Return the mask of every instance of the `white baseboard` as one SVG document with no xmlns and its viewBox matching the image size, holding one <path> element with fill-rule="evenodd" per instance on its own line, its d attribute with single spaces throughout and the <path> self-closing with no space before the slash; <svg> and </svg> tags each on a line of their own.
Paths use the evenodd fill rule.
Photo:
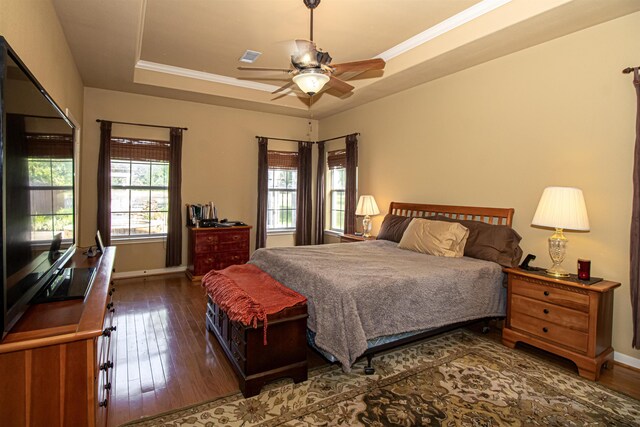
<svg viewBox="0 0 640 427">
<path fill-rule="evenodd" d="M 614 360 L 619 363 L 630 366 L 637 369 L 640 369 L 640 359 L 624 354 L 617 352 L 614 351 Z"/>
<path fill-rule="evenodd" d="M 185 266 L 178 266 L 176 267 L 162 268 L 158 269 L 154 269 L 135 271 L 121 272 L 117 272 L 112 275 L 113 279 L 122 279 L 140 277 L 156 275 L 160 275 L 173 273 L 184 272 L 187 267 Z"/>
</svg>

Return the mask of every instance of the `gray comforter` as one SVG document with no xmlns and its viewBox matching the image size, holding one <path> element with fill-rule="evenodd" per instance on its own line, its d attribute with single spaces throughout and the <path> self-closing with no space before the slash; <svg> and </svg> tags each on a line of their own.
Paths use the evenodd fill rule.
<svg viewBox="0 0 640 427">
<path fill-rule="evenodd" d="M 505 315 L 506 291 L 502 285 L 501 267 L 495 263 L 469 258 L 446 258 L 427 255 L 397 248 L 396 243 L 380 240 L 355 243 L 260 249 L 253 254 L 250 263 L 254 264 L 288 287 L 308 297 L 308 328 L 315 332 L 315 342 L 318 347 L 334 355 L 346 371 L 367 348 L 367 340 L 381 336 L 428 329 L 477 318 Z"/>
</svg>

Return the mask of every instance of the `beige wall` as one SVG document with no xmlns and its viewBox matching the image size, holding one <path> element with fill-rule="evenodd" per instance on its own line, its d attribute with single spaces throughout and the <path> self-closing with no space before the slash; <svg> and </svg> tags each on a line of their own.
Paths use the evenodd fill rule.
<svg viewBox="0 0 640 427">
<path fill-rule="evenodd" d="M 257 148 L 256 135 L 306 140 L 309 129 L 308 120 L 277 115 L 112 91 L 90 88 L 86 88 L 83 132 L 81 208 L 80 243 L 86 246 L 91 244 L 96 228 L 97 195 L 96 190 L 98 152 L 99 148 L 99 125 L 94 121 L 98 118 L 111 120 L 188 127 L 183 137 L 182 180 L 182 204 L 213 201 L 217 206 L 220 217 L 241 220 L 251 225 L 255 225 L 257 193 Z M 117 272 L 149 270 L 164 267 L 164 242 L 141 244 L 118 244 Z M 113 136 L 123 136 L 168 139 L 168 130 L 114 124 L 112 131 Z M 274 142 L 269 146 L 273 148 L 297 150 L 293 142 L 286 148 Z M 183 250 L 183 265 L 187 262 L 185 228 Z M 312 139 L 316 139 L 317 123 L 313 122 Z M 255 234 L 253 229 L 251 247 L 254 248 Z"/>
<path fill-rule="evenodd" d="M 82 118 L 83 96 L 83 84 L 67 43 L 54 8 L 50 0 L 30 0 L 26 1 L 0 0 L 0 35 L 4 36 L 14 50 L 63 111 L 68 108 L 73 116 L 81 122 Z"/>
<path fill-rule="evenodd" d="M 359 174 L 360 194 L 374 194 L 384 214 L 391 200 L 515 208 L 514 228 L 523 236 L 523 252 L 538 254 L 535 265 L 550 266 L 546 243 L 551 231 L 531 228 L 530 222 L 543 188 L 550 185 L 577 186 L 584 190 L 591 226 L 590 233 L 566 233 L 570 240 L 565 266 L 575 268 L 577 258 L 592 259 L 592 274 L 621 282 L 623 286 L 615 292 L 614 343 L 615 350 L 640 359 L 640 352 L 631 348 L 632 333 L 629 288 L 629 234 L 632 190 L 631 183 L 635 114 L 635 94 L 630 76 L 621 74 L 622 68 L 638 65 L 640 46 L 640 12 L 536 46 L 323 120 L 320 124 L 321 138 L 355 131 L 361 132 Z M 379 227 L 383 215 L 376 217 L 374 231 Z"/>
</svg>

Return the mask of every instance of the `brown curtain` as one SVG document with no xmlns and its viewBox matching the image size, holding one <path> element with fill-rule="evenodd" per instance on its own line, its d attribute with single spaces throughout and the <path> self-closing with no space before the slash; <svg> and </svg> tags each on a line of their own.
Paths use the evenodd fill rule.
<svg viewBox="0 0 640 427">
<path fill-rule="evenodd" d="M 257 206 L 256 235 L 256 250 L 266 246 L 267 232 L 266 234 L 267 216 L 268 182 L 268 139 L 262 137 L 258 139 L 259 148 L 258 153 L 258 195 Z"/>
<path fill-rule="evenodd" d="M 6 200 L 5 217 L 6 224 L 11 227 L 12 233 L 5 234 L 6 256 L 6 271 L 7 277 L 17 272 L 25 259 L 30 259 L 32 248 L 30 244 L 31 236 L 31 218 L 24 214 L 31 211 L 30 191 L 23 191 L 29 187 L 29 171 L 27 159 L 28 148 L 26 143 L 26 133 L 25 116 L 7 113 L 6 118 L 8 124 L 6 128 L 5 169 L 5 177 L 4 188 Z"/>
<path fill-rule="evenodd" d="M 325 142 L 321 141 L 317 143 L 318 151 L 316 186 L 316 200 L 315 223 L 315 244 L 324 244 L 325 213 L 326 204 L 325 197 L 325 173 L 326 169 L 325 150 Z"/>
<path fill-rule="evenodd" d="M 633 337 L 632 346 L 637 349 L 640 349 L 640 77 L 637 67 L 634 71 L 634 78 L 633 83 L 635 87 L 637 98 L 636 135 L 634 155 L 633 182 L 633 193 L 631 229 L 630 268 L 630 281 L 633 323 Z"/>
<path fill-rule="evenodd" d="M 355 213 L 357 201 L 357 175 L 358 153 L 357 134 L 351 134 L 346 137 L 346 160 L 345 209 L 344 232 L 346 234 L 353 234 L 356 229 L 356 222 Z"/>
<path fill-rule="evenodd" d="M 98 198 L 97 227 L 101 234 L 102 240 L 105 246 L 109 246 L 111 242 L 111 219 L 110 210 L 111 188 L 110 162 L 111 142 L 111 135 L 112 123 L 107 121 L 101 121 L 100 126 L 100 145 L 98 169 Z"/>
<path fill-rule="evenodd" d="M 182 142 L 182 129 L 178 128 L 170 128 L 170 140 L 168 148 L 169 156 L 169 170 L 168 195 L 169 199 L 167 241 L 166 254 L 166 267 L 177 266 L 181 265 L 182 245 L 182 211 L 181 188 L 181 164 Z M 162 147 L 165 144 L 154 144 L 154 149 L 158 150 L 158 146 Z"/>
<path fill-rule="evenodd" d="M 298 143 L 298 158 L 297 189 L 296 212 L 296 222 L 295 243 L 297 246 L 302 245 L 309 245 L 313 242 L 311 241 L 312 223 L 312 144 L 311 142 L 301 142 Z"/>
</svg>

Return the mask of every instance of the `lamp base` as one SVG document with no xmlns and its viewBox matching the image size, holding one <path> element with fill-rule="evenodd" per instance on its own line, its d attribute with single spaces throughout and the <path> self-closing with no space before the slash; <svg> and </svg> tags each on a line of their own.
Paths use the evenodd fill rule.
<svg viewBox="0 0 640 427">
<path fill-rule="evenodd" d="M 363 237 L 366 238 L 370 238 L 371 236 L 370 231 L 371 233 L 371 219 L 369 215 L 365 215 L 364 219 L 363 220 Z"/>
<path fill-rule="evenodd" d="M 569 274 L 561 265 L 565 257 L 566 247 L 568 241 L 564 235 L 562 228 L 556 228 L 555 232 L 548 240 L 550 257 L 553 263 L 552 267 L 546 270 L 546 274 L 553 277 L 560 278 L 569 277 Z"/>
<path fill-rule="evenodd" d="M 562 266 L 558 265 L 555 265 L 545 271 L 546 274 L 553 277 L 560 278 L 565 278 L 570 276 L 570 275 Z"/>
</svg>

